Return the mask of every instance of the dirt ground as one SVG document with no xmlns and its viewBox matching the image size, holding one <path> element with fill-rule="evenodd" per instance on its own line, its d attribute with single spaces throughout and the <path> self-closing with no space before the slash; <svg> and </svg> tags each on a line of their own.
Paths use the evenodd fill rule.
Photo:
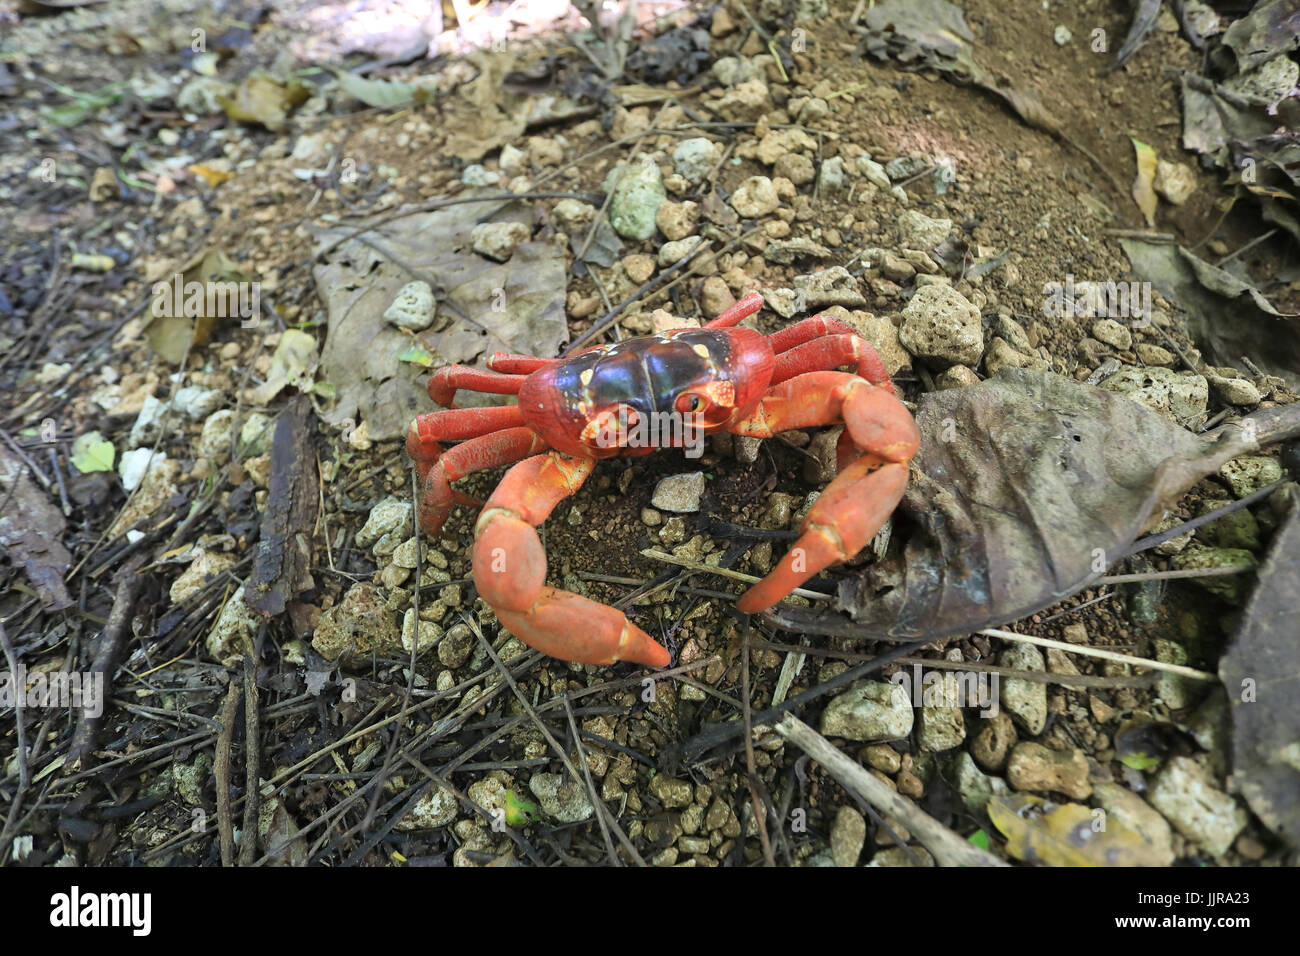
<svg viewBox="0 0 1300 956">
<path fill-rule="evenodd" d="M 694 460 L 677 450 L 606 462 L 542 529 L 553 584 L 617 606 L 648 581 L 661 586 L 626 609 L 635 622 L 674 653 L 674 677 L 649 681 L 645 667 L 570 665 L 526 652 L 475 595 L 470 564 L 475 511 L 459 507 L 413 569 L 397 557 L 361 532 L 379 501 L 412 499 L 411 465 L 396 437 L 373 439 L 330 424 L 330 394 L 309 395 L 320 511 L 309 536 L 311 586 L 229 646 L 211 637 L 255 559 L 273 486 L 270 435 L 226 460 L 196 454 L 205 420 L 183 419 L 148 439 L 174 463 L 145 511 L 122 523 L 129 496 L 112 470 L 79 474 L 70 463 L 77 437 L 96 430 L 122 452 L 149 396 L 165 401 L 184 385 L 217 393 L 203 417 L 232 408 L 237 431 L 253 412 L 276 421 L 296 390 L 256 407 L 248 391 L 265 382 L 286 330 L 331 336 L 311 229 L 459 194 L 467 161 L 448 148 L 450 81 L 433 101 L 390 110 L 340 98 L 271 129 L 125 97 L 77 125 L 57 126 L 40 113 L 68 89 L 84 93 L 154 71 L 173 91 L 196 74 L 185 47 L 191 26 L 240 16 L 193 3 L 125 3 L 34 21 L 0 0 L 0 20 L 12 23 L 0 60 L 3 335 L 4 437 L 55 479 L 44 492 L 57 511 L 63 486 L 70 607 L 48 612 L 18 559 L 5 564 L 1 609 L 11 650 L 31 672 L 86 668 L 115 627 L 122 645 L 108 707 L 91 749 L 74 762 L 81 724 L 65 713 L 28 714 L 22 772 L 12 710 L 0 722 L 0 793 L 10 818 L 0 850 L 8 862 L 219 865 L 224 860 L 387 866 L 634 862 L 662 865 L 906 865 L 934 861 L 898 819 L 882 820 L 769 725 L 702 754 L 688 745 L 699 734 L 814 689 L 890 643 L 797 635 L 730 609 L 738 582 L 645 558 L 646 548 L 761 575 L 793 536 L 779 533 L 752 550 L 718 523 L 785 533 L 819 482 L 812 433 L 764 442 L 751 463 L 722 441 Z M 977 260 L 1008 253 L 1001 269 L 952 281 L 982 315 L 987 343 L 1001 314 L 1021 328 L 1036 366 L 1084 382 L 1108 358 L 1139 365 L 1132 352 L 1090 339 L 1092 319 L 1043 315 L 1045 283 L 1134 278 L 1115 233 L 1148 229 L 1130 195 L 1136 138 L 1191 171 L 1196 187 L 1182 205 L 1161 202 L 1155 230 L 1217 259 L 1256 240 L 1266 227 L 1246 202 L 1223 214 L 1221 178 L 1183 151 L 1176 70 L 1200 71 L 1204 56 L 1164 19 L 1125 68 L 1109 73 L 1088 40 L 1099 27 L 1116 47 L 1128 29 L 1126 5 L 963 2 L 981 66 L 1035 95 L 1064 135 L 1033 129 L 990 92 L 862 56 L 844 2 L 814 20 L 776 19 L 773 33 L 805 30 L 807 50 L 788 55 L 788 83 L 766 70 L 770 100 L 744 121 L 718 112 L 708 70 L 684 82 L 621 79 L 602 108 L 518 135 L 515 146 L 562 135 L 565 162 L 658 123 L 639 145 L 666 169 L 683 137 L 704 134 L 731 151 L 711 176 L 720 197 L 774 169 L 755 154 L 766 130 L 800 122 L 789 104 L 824 100 L 812 161 L 920 157 L 904 201 L 853 174 L 850 189 L 818 194 L 809 181 L 757 223 L 779 225 L 719 255 L 715 271 L 735 297 L 746 287 L 787 288 L 795 276 L 899 251 L 895 222 L 908 209 L 951 222 Z M 1281 864 L 1288 850 L 1230 791 L 1223 694 L 1216 685 L 1060 651 L 1007 654 L 1011 643 L 975 632 L 926 645 L 915 657 L 1037 671 L 1046 694 L 1043 726 L 983 719 L 967 707 L 957 746 L 931 752 L 911 733 L 881 743 L 823 732 L 857 763 L 974 846 L 1023 862 L 981 800 L 1010 792 L 1103 809 L 1140 834 L 1132 845 L 1145 863 Z M 1002 629 L 1214 672 L 1241 608 L 1189 580 L 1095 585 Z M 188 351 L 182 376 L 150 346 L 146 323 L 151 284 L 204 250 L 219 250 L 261 283 L 268 311 L 255 329 L 226 321 Z M 289 3 L 267 13 L 216 67 L 221 80 L 333 62 L 346 68 L 393 54 L 379 44 L 349 46 L 323 6 Z M 1161 761 L 1191 761 L 1244 823 L 1217 849 L 1146 800 Z M 638 289 L 625 258 L 659 250 L 660 235 L 625 243 L 615 263 L 566 277 L 570 338 Z M 374 624 L 341 666 L 312 641 L 362 583 Z M 913 281 L 886 275 L 878 261 L 854 268 L 869 313 L 900 326 Z M 699 318 L 707 276 L 696 275 L 629 310 L 619 335 L 645 330 L 652 309 Z M 660 478 L 703 469 L 708 480 L 698 510 L 676 517 L 650 505 Z M 595 195 L 629 142 L 572 166 L 540 189 Z M 536 28 L 511 51 L 516 69 L 584 59 L 562 35 Z M 710 38 L 709 59 L 765 52 L 738 5 Z M 1134 340 L 1200 358 L 1175 305 L 1156 295 L 1164 319 Z M 413 599 L 412 571 L 434 640 L 411 660 L 396 637 Z M 912 409 L 944 369 L 905 354 L 897 386 Z M 764 242 L 803 236 L 830 249 L 825 261 L 775 262 Z M 1270 276 L 1294 262 L 1279 238 L 1240 256 L 1252 276 Z M 369 77 L 455 76 L 455 57 L 382 66 Z M 1185 519 L 1230 493 L 1214 476 L 1198 483 L 1169 513 Z M 535 237 L 553 241 L 555 199 L 531 199 Z M 1253 505 L 1261 553 L 1283 513 L 1269 500 Z M 1280 312 L 1300 312 L 1300 282 L 1268 291 Z M 815 728 L 842 686 L 795 709 Z M 937 157 L 951 159 L 957 180 L 942 194 L 928 171 Z M 663 29 L 718 10 L 655 8 Z M 457 486 L 485 498 L 505 471 L 494 468 Z M 1036 770 L 1010 770 L 1008 753 L 1029 742 Z M 870 562 L 862 557 L 822 576 L 821 591 Z M 610 837 L 591 812 L 594 792 L 621 832 Z M 77 253 L 110 257 L 102 272 L 74 266 Z M 339 179 L 340 157 L 361 159 L 360 180 Z M 38 432 L 52 418 L 58 450 L 47 457 Z M 767 308 L 756 325 L 768 334 L 789 323 Z M 223 835 L 250 826 L 259 838 L 223 847 Z M 327 145 L 308 160 L 294 150 L 310 136 Z M 1132 750 L 1161 752 L 1147 770 L 1135 769 Z M 53 183 L 32 174 L 49 157 L 58 169 Z M 512 669 L 508 685 L 479 637 Z M 1195 430 L 1227 406 L 1215 395 Z M 421 382 L 428 371 L 409 364 L 399 374 Z M 799 663 L 774 646 L 804 645 Z M 499 172 L 495 147 L 477 162 Z M 732 128 L 689 127 L 724 117 Z M 110 189 L 95 174 L 116 166 Z"/>
</svg>

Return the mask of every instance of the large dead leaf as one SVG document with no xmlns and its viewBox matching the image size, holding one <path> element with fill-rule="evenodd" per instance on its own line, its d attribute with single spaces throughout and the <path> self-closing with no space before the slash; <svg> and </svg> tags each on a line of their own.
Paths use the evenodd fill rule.
<svg viewBox="0 0 1300 956">
<path fill-rule="evenodd" d="M 987 807 L 989 818 L 1007 839 L 1006 851 L 1018 860 L 1055 866 L 1160 866 L 1163 862 L 1158 849 L 1146 841 L 1140 833 L 1127 827 L 1115 817 L 1076 803 L 1056 804 L 1035 796 L 1016 794 L 1004 796 L 992 796 Z"/>
<path fill-rule="evenodd" d="M 46 610 L 53 611 L 69 607 L 74 603 L 65 587 L 64 576 L 71 564 L 71 555 L 60 541 L 66 527 L 64 515 L 34 483 L 27 473 L 27 466 L 6 448 L 0 444 L 0 548 L 10 553 L 16 563 L 21 565 L 37 591 Z"/>
<path fill-rule="evenodd" d="M 401 287 L 414 280 L 425 280 L 435 290 L 440 315 L 456 316 L 444 329 L 420 333 L 419 339 L 435 358 L 435 364 L 472 363 L 476 357 L 496 350 L 553 357 L 567 336 L 564 256 L 554 244 L 541 241 L 521 243 L 507 263 L 492 262 L 472 252 L 470 234 L 478 219 L 493 208 L 492 203 L 467 203 L 399 218 L 357 238 L 344 241 L 315 266 L 314 275 L 328 314 L 328 333 L 322 352 L 319 379 L 334 387 L 339 401 L 326 418 L 332 424 L 364 418 L 371 439 L 399 438 L 415 413 L 435 410 L 415 372 L 398 360 L 411 338 L 382 317 Z M 355 231 L 355 226 L 313 229 L 317 249 L 323 249 Z M 526 205 L 519 204 L 495 217 L 499 221 L 530 221 Z"/>
<path fill-rule="evenodd" d="M 180 365 L 190 348 L 206 345 L 218 323 L 228 319 L 256 322 L 261 318 L 253 313 L 254 297 L 249 278 L 221 250 L 209 249 L 199 253 L 176 272 L 153 285 L 149 318 L 145 330 L 150 347 L 168 362 Z"/>
<path fill-rule="evenodd" d="M 1257 816 L 1272 830 L 1295 847 L 1300 847 L 1300 646 L 1296 639 L 1296 621 L 1300 616 L 1300 507 L 1294 503 L 1283 528 L 1275 535 L 1268 558 L 1258 572 L 1258 584 L 1244 610 L 1233 643 L 1220 663 L 1220 676 L 1227 691 L 1233 727 L 1233 780 Z"/>
<path fill-rule="evenodd" d="M 1185 314 L 1188 332 L 1216 365 L 1237 366 L 1244 355 L 1269 372 L 1281 377 L 1293 388 L 1300 388 L 1300 324 L 1295 317 L 1280 314 L 1257 289 L 1248 283 L 1174 245 L 1150 243 L 1139 240 L 1120 239 L 1135 273 L 1179 305 Z"/>
<path fill-rule="evenodd" d="M 1300 46 L 1300 0 L 1266 0 L 1256 4 L 1250 13 L 1233 23 L 1224 34 L 1224 43 L 1235 52 L 1240 72 L 1245 73 L 1275 56 Z"/>
<path fill-rule="evenodd" d="M 965 24 L 963 10 L 946 0 L 886 0 L 867 9 L 863 17 L 866 27 L 863 49 L 880 59 L 892 59 L 907 69 L 934 68 L 961 82 L 973 83 L 999 96 L 1026 122 L 1036 128 L 1058 135 L 1061 127 L 1033 94 L 1000 81 L 996 76 L 979 65 L 974 58 L 974 35 Z"/>
<path fill-rule="evenodd" d="M 1096 581 L 1148 524 L 1200 477 L 1217 471 L 1224 461 L 1256 448 L 1251 432 L 1262 445 L 1300 432 L 1300 406 L 1276 407 L 1255 412 L 1252 428 L 1232 424 L 1201 439 L 1124 396 L 1035 370 L 1007 369 L 979 385 L 923 395 L 915 418 L 923 438 L 896 521 L 894 535 L 907 540 L 902 552 L 841 580 L 835 606 L 851 615 L 853 623 L 826 612 L 779 608 L 773 619 L 790 629 L 864 637 L 939 638 L 1014 620 L 1051 605 Z"/>
</svg>

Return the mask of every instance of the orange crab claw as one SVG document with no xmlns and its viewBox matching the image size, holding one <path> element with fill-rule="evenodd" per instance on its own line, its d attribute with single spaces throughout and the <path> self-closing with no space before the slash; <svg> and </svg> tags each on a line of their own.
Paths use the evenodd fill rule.
<svg viewBox="0 0 1300 956">
<path fill-rule="evenodd" d="M 503 625 L 528 645 L 550 656 L 577 663 L 607 665 L 622 660 L 663 667 L 671 661 L 667 650 L 630 622 L 621 611 L 572 593 L 544 586 L 547 569 L 546 556 L 534 527 L 543 523 L 557 504 L 577 490 L 596 466 L 593 459 L 576 459 L 552 451 L 520 462 L 507 473 L 484 507 L 477 524 L 473 558 L 474 579 L 481 597 L 492 607 Z"/>
<path fill-rule="evenodd" d="M 855 451 L 840 457 L 851 460 L 828 486 L 803 521 L 803 534 L 775 568 L 741 597 L 736 609 L 748 614 L 769 608 L 810 577 L 830 565 L 851 558 L 875 536 L 901 500 L 908 480 L 908 462 L 919 447 L 920 434 L 910 414 L 892 392 L 852 375 L 836 372 L 812 372 L 792 379 L 773 388 L 750 418 L 734 428 L 737 433 L 764 437 L 793 428 L 844 421 Z"/>
</svg>

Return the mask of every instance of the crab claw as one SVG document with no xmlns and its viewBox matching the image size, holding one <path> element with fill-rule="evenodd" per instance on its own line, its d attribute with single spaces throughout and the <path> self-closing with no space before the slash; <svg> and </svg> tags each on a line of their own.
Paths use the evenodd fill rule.
<svg viewBox="0 0 1300 956">
<path fill-rule="evenodd" d="M 836 372 L 813 372 L 775 386 L 743 433 L 762 435 L 813 424 L 831 424 L 843 420 L 854 447 L 851 459 L 824 491 L 803 522 L 803 534 L 773 570 L 742 596 L 736 607 L 743 613 L 755 613 L 773 605 L 810 577 L 829 565 L 850 559 L 872 539 L 900 502 L 908 481 L 908 463 L 919 446 L 920 434 L 908 410 L 890 391 L 854 376 Z"/>
<path fill-rule="evenodd" d="M 510 470 L 487 502 L 477 524 L 473 558 L 473 575 L 480 596 L 491 606 L 504 626 L 528 645 L 552 657 L 577 663 L 607 665 L 621 660 L 661 667 L 671 662 L 668 651 L 630 622 L 622 612 L 573 593 L 544 586 L 548 562 L 534 526 L 542 524 L 558 502 L 574 492 L 595 466 L 592 460 L 572 459 L 554 452 L 525 460 Z"/>
</svg>

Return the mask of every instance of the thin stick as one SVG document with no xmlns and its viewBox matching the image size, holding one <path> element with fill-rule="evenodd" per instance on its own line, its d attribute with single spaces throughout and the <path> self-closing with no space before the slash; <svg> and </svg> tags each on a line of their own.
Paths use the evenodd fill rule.
<svg viewBox="0 0 1300 956">
<path fill-rule="evenodd" d="M 1211 568 L 1193 568 L 1177 570 L 1158 571 L 1109 575 L 1097 579 L 1096 584 L 1108 584 L 1156 580 L 1200 578 L 1233 575 L 1255 570 L 1247 567 L 1213 567 Z"/>
<path fill-rule="evenodd" d="M 1139 658 L 1088 646 L 1071 644 L 1059 641 L 991 628 L 977 632 L 982 634 L 1016 642 L 1026 643 L 1091 657 L 1119 662 L 1126 664 L 1154 669 L 1202 681 L 1218 682 L 1217 675 L 1176 664 L 1166 663 L 1146 658 Z"/>
<path fill-rule="evenodd" d="M 885 816 L 895 819 L 932 853 L 938 864 L 946 866 L 1009 866 L 1006 862 L 977 847 L 945 827 L 906 798 L 876 778 L 839 750 L 812 728 L 791 714 L 784 714 L 775 725 L 776 732 L 786 740 L 803 750 L 844 787 L 877 809 Z"/>
<path fill-rule="evenodd" d="M 218 737 L 214 765 L 214 773 L 217 792 L 217 805 L 220 855 L 223 868 L 235 866 L 233 823 L 230 789 L 230 766 L 234 727 L 239 701 L 241 686 L 231 678 L 221 715 L 222 729 Z"/>
<path fill-rule="evenodd" d="M 715 574 L 748 584 L 753 584 L 759 581 L 759 577 L 730 569 L 709 565 L 689 559 L 671 555 L 653 548 L 648 548 L 638 552 L 644 557 L 687 568 L 694 571 Z M 826 601 L 830 599 L 830 595 L 801 588 L 795 588 L 789 594 L 812 600 Z"/>
</svg>

